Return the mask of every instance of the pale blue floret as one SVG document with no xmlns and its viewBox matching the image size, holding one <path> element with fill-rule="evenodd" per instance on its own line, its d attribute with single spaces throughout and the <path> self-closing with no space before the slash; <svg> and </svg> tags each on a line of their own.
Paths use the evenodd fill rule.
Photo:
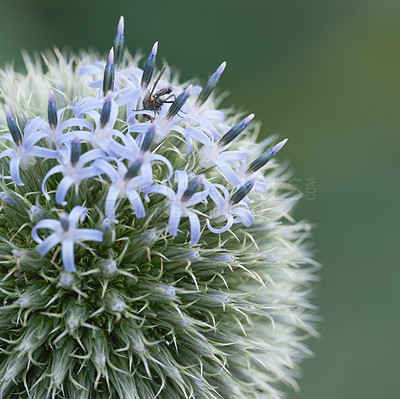
<svg viewBox="0 0 400 399">
<path fill-rule="evenodd" d="M 64 159 L 62 160 L 62 164 L 55 166 L 47 172 L 42 183 L 42 192 L 49 201 L 50 197 L 47 193 L 45 187 L 46 182 L 50 176 L 61 172 L 64 176 L 58 184 L 55 197 L 57 203 L 60 204 L 65 205 L 65 197 L 72 184 L 78 189 L 79 184 L 82 180 L 93 177 L 98 175 L 97 167 L 91 166 L 84 167 L 88 163 L 105 156 L 103 150 L 99 149 L 93 149 L 81 155 L 76 148 L 77 143 L 73 142 L 72 144 L 67 143 L 60 149 L 60 153 L 64 155 Z"/>
<path fill-rule="evenodd" d="M 261 193 L 265 193 L 267 187 L 267 183 L 265 179 L 264 174 L 259 170 L 263 167 L 271 160 L 286 143 L 288 139 L 286 139 L 273 146 L 263 153 L 248 165 L 244 162 L 238 165 L 235 169 L 236 174 L 240 180 L 240 182 L 237 186 L 243 184 L 251 179 L 255 179 L 256 181 L 254 187 L 254 191 Z"/>
<path fill-rule="evenodd" d="M 140 168 L 134 163 L 129 169 L 120 161 L 116 160 L 117 166 L 117 170 L 108 162 L 102 159 L 97 159 L 92 165 L 97 168 L 99 174 L 105 174 L 111 179 L 111 185 L 108 191 L 105 203 L 105 213 L 107 218 L 114 222 L 119 222 L 115 217 L 115 209 L 117 206 L 117 200 L 123 197 L 127 197 L 134 211 L 137 218 L 143 218 L 146 214 L 144 206 L 139 193 L 143 185 L 149 184 L 141 178 L 143 177 L 138 175 Z"/>
<path fill-rule="evenodd" d="M 33 239 L 39 244 L 37 251 L 43 256 L 58 244 L 61 243 L 62 259 L 64 267 L 67 272 L 72 272 L 76 271 L 75 263 L 74 248 L 75 242 L 80 242 L 86 240 L 90 241 L 103 242 L 103 234 L 101 231 L 94 229 L 76 229 L 77 224 L 85 219 L 87 214 L 87 209 L 81 206 L 75 206 L 69 214 L 69 215 L 64 212 L 60 216 L 60 220 L 50 219 L 45 219 L 38 222 L 32 230 L 31 234 Z M 40 238 L 37 232 L 38 229 L 47 229 L 53 231 L 44 241 Z"/>
<path fill-rule="evenodd" d="M 196 213 L 188 208 L 204 201 L 208 195 L 208 188 L 204 185 L 203 190 L 199 191 L 204 178 L 198 177 L 189 184 L 188 180 L 188 176 L 186 172 L 181 170 L 175 170 L 175 178 L 178 184 L 177 192 L 175 193 L 171 188 L 161 185 L 153 185 L 144 190 L 146 193 L 157 193 L 166 196 L 170 201 L 170 211 L 168 225 L 170 234 L 176 236 L 178 232 L 178 228 L 182 217 L 188 216 L 189 220 L 191 233 L 190 239 L 190 243 L 197 244 L 200 238 L 201 230 L 200 221 Z"/>
<path fill-rule="evenodd" d="M 69 106 L 61 109 L 57 109 L 57 105 L 56 100 L 55 93 L 52 89 L 49 94 L 48 107 L 48 123 L 44 123 L 41 129 L 42 129 L 51 140 L 55 142 L 57 146 L 61 143 L 64 138 L 63 135 L 64 131 L 71 128 L 77 128 L 81 130 L 84 128 L 91 129 L 92 126 L 87 120 L 83 119 L 83 113 L 77 117 L 69 118 L 64 121 L 60 123 L 64 113 L 68 110 L 71 109 L 76 112 L 76 106 Z"/>
<path fill-rule="evenodd" d="M 154 154 L 149 151 L 151 143 L 153 142 L 156 128 L 154 124 L 147 124 L 147 132 L 138 138 L 141 142 L 139 146 L 136 140 L 129 134 L 128 134 L 121 138 L 124 144 L 123 146 L 115 141 L 111 141 L 108 147 L 108 151 L 121 160 L 129 160 L 131 163 L 138 162 L 142 178 L 142 185 L 153 183 L 153 173 L 151 163 L 154 162 L 161 162 L 165 164 L 169 171 L 167 179 L 171 178 L 173 174 L 173 168 L 169 160 L 165 157 L 158 154 Z"/>
<path fill-rule="evenodd" d="M 208 168 L 214 165 L 217 166 L 222 175 L 232 184 L 237 185 L 241 183 L 241 181 L 234 169 L 232 165 L 245 160 L 248 154 L 248 151 L 241 150 L 227 151 L 232 140 L 238 136 L 253 118 L 253 113 L 232 128 L 219 140 L 215 140 L 212 134 L 211 134 L 205 129 L 202 130 L 197 127 L 188 126 L 185 130 L 186 140 L 189 144 L 189 150 L 190 152 L 193 145 L 192 138 L 204 145 L 200 150 L 200 167 Z"/>
<path fill-rule="evenodd" d="M 230 229 L 234 223 L 241 223 L 247 227 L 248 227 L 254 222 L 254 215 L 249 209 L 246 203 L 240 201 L 247 195 L 250 190 L 246 191 L 247 187 L 238 189 L 231 198 L 228 191 L 224 186 L 217 184 L 213 184 L 209 183 L 209 195 L 217 207 L 209 216 L 210 217 L 206 221 L 208 229 L 214 233 L 223 233 Z M 209 219 L 215 219 L 219 222 L 224 218 L 226 221 L 224 226 L 220 228 L 213 228 Z M 255 181 L 251 181 L 251 187 L 254 186 Z M 219 192 L 222 191 L 223 195 Z"/>
<path fill-rule="evenodd" d="M 24 135 L 22 135 L 9 108 L 6 105 L 6 111 L 7 121 L 11 134 L 3 134 L 0 138 L 6 139 L 14 143 L 14 148 L 10 148 L 5 150 L 0 153 L 0 159 L 4 157 L 10 157 L 10 162 L 9 167 L 11 177 L 16 185 L 22 186 L 23 184 L 20 177 L 20 167 L 25 168 L 31 163 L 35 163 L 35 158 L 57 158 L 58 152 L 51 149 L 39 147 L 34 145 L 40 140 L 48 135 L 40 129 L 44 122 L 44 119 L 37 117 L 27 122 L 24 129 Z M 8 176 L 2 176 L 5 178 L 11 178 Z"/>
<path fill-rule="evenodd" d="M 102 102 L 94 99 L 87 99 L 86 102 L 82 102 L 76 106 L 76 110 L 80 116 L 88 115 L 93 119 L 94 125 L 88 121 L 83 120 L 85 127 L 88 127 L 90 131 L 75 131 L 64 134 L 60 139 L 59 143 L 71 142 L 77 136 L 80 140 L 89 142 L 95 148 L 100 148 L 107 152 L 108 146 L 114 135 L 123 138 L 125 136 L 118 130 L 114 128 L 114 126 L 118 117 L 118 105 L 112 97 L 112 92 L 108 92 L 106 96 Z M 100 114 L 97 110 L 101 107 Z M 108 152 L 109 156 L 114 154 Z"/>
<path fill-rule="evenodd" d="M 159 112 L 154 115 L 154 111 L 144 110 L 136 111 L 132 112 L 132 115 L 141 114 L 149 115 L 150 117 L 154 116 L 155 134 L 156 132 L 155 142 L 160 142 L 169 132 L 179 132 L 186 140 L 185 128 L 181 125 L 185 123 L 185 118 L 179 115 L 179 111 L 184 110 L 185 104 L 190 94 L 193 85 L 189 85 L 185 90 L 180 93 L 170 107 L 166 107 L 167 104 L 163 104 Z M 143 134 L 147 133 L 149 124 L 147 123 L 134 123 L 128 127 L 128 132 L 139 133 L 139 140 Z"/>
</svg>

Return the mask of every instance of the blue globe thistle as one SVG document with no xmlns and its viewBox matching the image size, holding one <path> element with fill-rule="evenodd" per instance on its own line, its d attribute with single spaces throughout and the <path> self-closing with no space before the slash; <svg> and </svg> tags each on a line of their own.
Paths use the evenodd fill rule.
<svg viewBox="0 0 400 399">
<path fill-rule="evenodd" d="M 44 55 L 45 73 L 40 62 L 25 57 L 27 72 L 21 75 L 10 68 L 0 72 L 0 90 L 7 104 L 0 116 L 0 216 L 0 398 L 118 398 L 122 399 L 235 398 L 282 398 L 285 385 L 297 388 L 298 363 L 310 353 L 303 341 L 314 334 L 315 310 L 310 301 L 317 265 L 311 258 L 308 244 L 309 224 L 295 222 L 290 214 L 300 195 L 288 182 L 290 176 L 274 157 L 288 140 L 273 144 L 274 137 L 257 143 L 259 127 L 252 114 L 245 117 L 231 110 L 219 110 L 214 90 L 226 66 L 224 61 L 202 87 L 194 83 L 181 85 L 166 65 L 157 75 L 157 42 L 145 61 L 134 58 L 124 49 L 124 22 L 122 17 L 108 59 L 99 61 L 93 54 L 62 54 L 57 51 Z"/>
</svg>

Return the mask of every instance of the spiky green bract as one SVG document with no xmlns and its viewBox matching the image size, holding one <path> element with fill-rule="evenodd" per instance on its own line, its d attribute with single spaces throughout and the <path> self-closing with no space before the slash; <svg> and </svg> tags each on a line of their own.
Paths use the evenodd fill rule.
<svg viewBox="0 0 400 399">
<path fill-rule="evenodd" d="M 213 226 L 224 225 L 223 215 L 215 216 L 215 206 L 212 200 L 199 202 L 194 208 L 202 227 L 199 244 L 190 244 L 189 219 L 183 215 L 176 237 L 168 233 L 170 202 L 166 196 L 153 192 L 143 197 L 146 217 L 137 218 L 128 199 L 122 196 L 115 213 L 118 224 L 104 218 L 105 200 L 111 184 L 107 175 L 84 179 L 67 192 L 65 207 L 56 203 L 54 195 L 62 176 L 55 174 L 46 182 L 47 198 L 42 192 L 41 183 L 47 172 L 60 161 L 53 159 L 36 159 L 19 170 L 24 186 L 17 186 L 9 178 L 8 161 L 4 157 L 1 164 L 0 201 L 0 398 L 165 399 L 220 399 L 283 398 L 285 385 L 297 387 L 298 364 L 309 352 L 303 340 L 314 334 L 314 306 L 308 301 L 314 285 L 317 265 L 311 260 L 307 243 L 309 224 L 294 222 L 290 214 L 299 197 L 288 181 L 289 176 L 275 161 L 271 161 L 263 180 L 267 192 L 254 189 L 248 194 L 248 207 L 255 216 L 250 227 L 235 222 L 228 231 L 217 235 L 206 228 L 205 220 L 212 217 Z M 87 86 L 92 79 L 78 74 L 80 67 L 93 64 L 93 57 L 85 54 L 75 57 L 57 54 L 46 57 L 47 72 L 38 64 L 27 60 L 27 73 L 21 76 L 10 68 L 0 73 L 0 90 L 12 102 L 16 114 L 29 119 L 39 115 L 45 120 L 50 89 L 54 87 L 59 108 L 74 105 L 81 97 L 96 96 L 96 89 Z M 77 205 L 87 207 L 88 215 L 77 227 L 101 230 L 104 234 L 103 243 L 90 241 L 74 244 L 76 273 L 64 271 L 59 245 L 41 257 L 31 236 L 32 228 L 42 219 L 58 219 L 61 209 L 68 213 Z M 201 161 L 201 143 L 195 143 L 191 152 L 186 156 L 188 145 L 177 130 L 164 132 L 150 148 L 152 152 L 168 159 L 174 170 L 184 170 L 190 175 L 201 175 L 207 181 L 225 187 L 232 195 L 237 188 L 214 167 Z M 230 111 L 215 111 L 216 99 L 211 96 L 197 113 L 201 119 L 210 111 L 214 112 L 212 123 L 221 136 L 242 117 Z M 262 154 L 264 147 L 256 144 L 257 128 L 250 128 L 241 134 L 240 142 L 232 143 L 230 150 L 248 149 L 251 160 Z M 120 74 L 135 76 L 138 70 L 136 61 L 125 53 L 123 69 L 116 72 L 116 87 L 124 82 Z M 152 167 L 154 183 L 161 184 L 169 173 L 164 163 L 154 163 Z M 121 106 L 114 129 L 126 134 L 128 106 Z M 1 129 L 7 133 L 6 115 L 0 114 Z M 81 150 L 84 154 L 93 147 L 83 140 Z M 165 183 L 175 191 L 177 183 L 172 179 Z M 0 139 L 1 150 L 7 149 L 10 143 Z M 73 115 L 66 109 L 59 122 Z M 152 123 L 147 119 L 138 115 L 138 123 Z M 166 114 L 169 104 L 163 104 L 160 114 Z M 80 127 L 70 127 L 61 134 L 66 134 Z M 186 101 L 195 107 L 195 97 Z M 44 137 L 40 143 L 44 146 L 49 144 Z M 100 79 L 104 70 L 97 68 Z"/>
</svg>

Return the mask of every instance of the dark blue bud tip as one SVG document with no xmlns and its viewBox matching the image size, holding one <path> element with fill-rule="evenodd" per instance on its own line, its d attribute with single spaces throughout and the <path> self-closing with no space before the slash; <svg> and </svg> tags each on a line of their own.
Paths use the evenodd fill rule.
<svg viewBox="0 0 400 399">
<path fill-rule="evenodd" d="M 203 178 L 200 176 L 198 176 L 188 184 L 188 186 L 184 192 L 181 198 L 182 201 L 188 201 L 195 193 L 200 191 L 201 186 L 203 183 Z"/>
<path fill-rule="evenodd" d="M 231 197 L 230 200 L 231 204 L 237 204 L 247 195 L 248 195 L 254 186 L 256 179 L 252 179 L 245 183 L 239 188 L 237 190 Z"/>
<path fill-rule="evenodd" d="M 221 146 L 225 146 L 229 144 L 238 136 L 245 130 L 254 117 L 254 114 L 251 114 L 245 118 L 238 123 L 229 130 L 219 141 L 219 145 Z"/>
<path fill-rule="evenodd" d="M 202 105 L 209 97 L 216 86 L 226 66 L 226 62 L 223 62 L 211 76 L 207 82 L 206 83 L 198 97 L 197 102 L 198 105 Z"/>
<path fill-rule="evenodd" d="M 130 165 L 124 177 L 124 180 L 129 180 L 137 176 L 139 172 L 142 165 L 142 161 L 141 159 L 137 159 Z"/>
<path fill-rule="evenodd" d="M 143 72 L 142 78 L 141 85 L 143 89 L 147 88 L 152 77 L 153 73 L 155 69 L 156 58 L 158 47 L 158 42 L 156 42 L 153 46 L 152 50 L 146 62 Z"/>
<path fill-rule="evenodd" d="M 114 50 L 115 49 L 111 48 L 107 62 L 105 66 L 104 72 L 103 83 L 103 93 L 105 96 L 108 91 L 113 91 L 114 85 L 115 74 L 114 57 Z"/>
<path fill-rule="evenodd" d="M 100 116 L 100 124 L 103 129 L 109 121 L 111 112 L 112 94 L 111 90 L 107 92 L 104 100 Z"/>
<path fill-rule="evenodd" d="M 68 216 L 66 212 L 61 212 L 59 216 L 59 218 L 61 225 L 62 229 L 66 232 L 67 230 L 68 232 L 69 226 Z"/>
<path fill-rule="evenodd" d="M 123 57 L 124 37 L 124 18 L 125 17 L 121 16 L 118 24 L 117 33 L 114 40 L 115 58 L 115 64 L 118 65 L 121 63 Z"/>
<path fill-rule="evenodd" d="M 258 170 L 268 163 L 278 152 L 286 143 L 289 139 L 285 139 L 269 149 L 261 155 L 255 160 L 250 164 L 247 170 L 247 173 L 251 173 L 256 171 Z"/>
<path fill-rule="evenodd" d="M 11 109 L 8 105 L 5 105 L 6 118 L 8 127 L 11 134 L 16 145 L 19 146 L 22 144 L 23 138 L 22 140 L 22 135 Z"/>
<path fill-rule="evenodd" d="M 81 155 L 81 144 L 79 139 L 77 135 L 75 135 L 74 139 L 71 146 L 71 163 L 72 165 L 76 165 L 78 163 L 80 155 Z"/>
<path fill-rule="evenodd" d="M 145 135 L 144 135 L 140 148 L 143 153 L 150 150 L 151 145 L 154 139 L 156 128 L 155 123 L 151 124 L 149 129 Z"/>
<path fill-rule="evenodd" d="M 48 121 L 50 126 L 53 130 L 56 129 L 58 122 L 57 111 L 57 107 L 55 93 L 53 90 L 50 90 L 49 98 L 48 103 Z"/>
<path fill-rule="evenodd" d="M 175 100 L 171 105 L 168 111 L 167 115 L 167 119 L 171 119 L 178 114 L 178 113 L 186 102 L 189 96 L 193 86 L 189 85 Z"/>
</svg>

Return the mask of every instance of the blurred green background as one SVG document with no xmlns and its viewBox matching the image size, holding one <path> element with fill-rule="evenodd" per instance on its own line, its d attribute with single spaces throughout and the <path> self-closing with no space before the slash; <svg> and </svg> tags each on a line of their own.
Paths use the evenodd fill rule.
<svg viewBox="0 0 400 399">
<path fill-rule="evenodd" d="M 160 40 L 159 55 L 181 71 L 183 80 L 197 75 L 204 82 L 212 71 L 224 60 L 229 64 L 218 87 L 231 93 L 224 103 L 252 112 L 263 122 L 263 135 L 275 133 L 290 139 L 279 159 L 290 159 L 300 190 L 310 193 L 316 189 L 316 196 L 305 196 L 298 209 L 296 218 L 306 218 L 317 225 L 314 241 L 318 259 L 323 265 L 316 299 L 323 321 L 320 326 L 322 339 L 310 342 L 316 357 L 304 362 L 300 393 L 290 392 L 289 399 L 400 398 L 399 361 L 400 357 L 399 236 L 399 198 L 398 165 L 400 116 L 399 107 L 400 81 L 400 0 L 212 0 L 190 1 L 186 0 L 152 1 L 123 0 L 115 1 L 89 0 L 73 1 L 14 0 L 0 3 L 0 65 L 15 59 L 16 66 L 22 65 L 20 49 L 32 51 L 57 46 L 75 49 L 92 47 L 106 53 L 111 46 L 119 16 L 125 15 L 127 45 L 134 53 L 138 48 L 148 52 L 155 41 Z"/>
</svg>

